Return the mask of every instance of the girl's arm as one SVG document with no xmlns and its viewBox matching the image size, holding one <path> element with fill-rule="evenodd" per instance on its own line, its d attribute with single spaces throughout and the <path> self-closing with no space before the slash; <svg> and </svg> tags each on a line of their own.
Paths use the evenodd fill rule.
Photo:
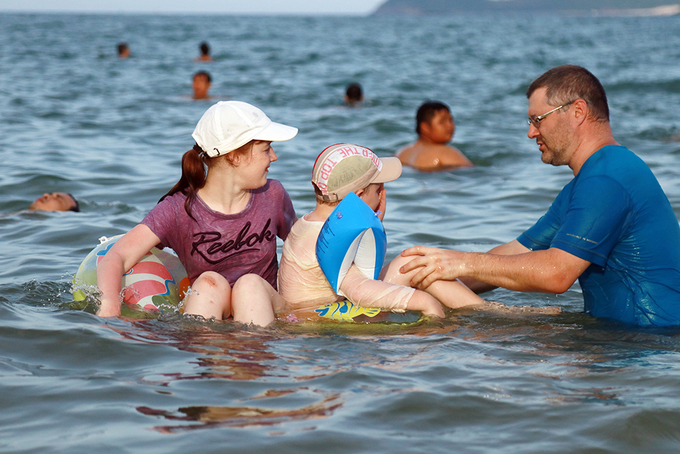
<svg viewBox="0 0 680 454">
<path fill-rule="evenodd" d="M 97 315 L 104 317 L 116 316 L 120 315 L 121 309 L 120 293 L 123 274 L 139 261 L 151 248 L 157 245 L 160 241 L 157 235 L 153 233 L 149 227 L 143 224 L 138 224 L 114 244 L 97 266 L 97 284 L 102 294 L 101 305 Z"/>
</svg>

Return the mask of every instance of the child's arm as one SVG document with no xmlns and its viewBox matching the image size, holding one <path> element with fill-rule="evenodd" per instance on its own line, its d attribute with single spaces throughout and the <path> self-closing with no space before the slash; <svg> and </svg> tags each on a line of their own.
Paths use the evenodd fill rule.
<svg viewBox="0 0 680 454">
<path fill-rule="evenodd" d="M 341 293 L 351 301 L 359 306 L 395 310 L 417 310 L 431 316 L 444 317 L 443 309 L 437 300 L 428 293 L 405 286 L 392 284 L 378 280 L 369 279 L 363 275 L 356 266 L 352 265 L 340 286 Z"/>
<path fill-rule="evenodd" d="M 145 224 L 138 224 L 114 244 L 97 266 L 97 285 L 102 293 L 101 306 L 96 315 L 104 317 L 116 316 L 120 315 L 121 309 L 120 295 L 122 278 L 123 274 L 139 261 L 150 249 L 158 244 L 160 240 Z"/>
</svg>

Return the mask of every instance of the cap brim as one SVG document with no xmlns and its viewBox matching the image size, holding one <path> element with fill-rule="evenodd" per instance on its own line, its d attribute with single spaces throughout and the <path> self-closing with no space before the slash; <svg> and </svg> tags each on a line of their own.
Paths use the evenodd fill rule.
<svg viewBox="0 0 680 454">
<path fill-rule="evenodd" d="M 252 140 L 269 141 L 286 141 L 295 137 L 298 132 L 297 128 L 274 122 L 271 122 L 268 126 L 253 137 Z"/>
<path fill-rule="evenodd" d="M 396 157 L 388 157 L 379 159 L 382 161 L 382 169 L 376 177 L 371 183 L 384 183 L 392 181 L 398 179 L 402 172 L 402 165 L 400 160 Z"/>
</svg>

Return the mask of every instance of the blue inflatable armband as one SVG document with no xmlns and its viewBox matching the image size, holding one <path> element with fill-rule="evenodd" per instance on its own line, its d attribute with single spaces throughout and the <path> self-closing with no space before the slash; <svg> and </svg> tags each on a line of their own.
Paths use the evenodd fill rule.
<svg viewBox="0 0 680 454">
<path fill-rule="evenodd" d="M 354 193 L 349 193 L 337 206 L 330 215 L 323 226 L 316 243 L 316 255 L 321 268 L 335 292 L 339 293 L 339 287 L 353 262 L 360 270 L 367 278 L 375 279 L 379 277 L 386 254 L 387 242 L 383 224 L 370 207 Z"/>
</svg>

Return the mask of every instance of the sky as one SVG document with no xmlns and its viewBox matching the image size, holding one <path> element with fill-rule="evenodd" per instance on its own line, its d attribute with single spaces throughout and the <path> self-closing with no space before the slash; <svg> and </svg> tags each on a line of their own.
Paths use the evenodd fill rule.
<svg viewBox="0 0 680 454">
<path fill-rule="evenodd" d="M 342 14 L 365 15 L 372 13 L 381 4 L 387 0 L 202 0 L 191 2 L 183 0 L 5 0 L 0 0 L 0 12 L 22 11 L 35 12 L 96 12 L 147 13 L 193 13 L 197 14 L 210 13 L 235 14 Z"/>
</svg>

